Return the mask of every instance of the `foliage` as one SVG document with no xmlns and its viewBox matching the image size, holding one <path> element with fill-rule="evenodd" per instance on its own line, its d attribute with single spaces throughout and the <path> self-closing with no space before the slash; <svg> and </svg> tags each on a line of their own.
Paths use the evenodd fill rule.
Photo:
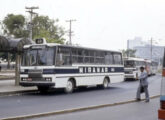
<svg viewBox="0 0 165 120">
<path fill-rule="evenodd" d="M 123 55 L 123 57 L 137 57 L 135 56 L 136 50 L 132 49 L 127 49 L 129 50 L 121 50 L 121 51 Z"/>
<path fill-rule="evenodd" d="M 40 38 L 46 38 L 47 42 L 50 42 L 64 44 L 65 40 L 63 37 L 65 33 L 64 28 L 58 25 L 57 24 L 59 20 L 58 19 L 54 20 L 51 19 L 47 16 L 37 16 L 35 17 L 34 17 L 32 22 L 33 24 L 33 39 Z M 30 32 L 26 29 L 28 28 L 27 25 L 28 22 L 24 15 L 20 15 L 8 14 L 0 25 L 1 29 L 2 27 L 3 33 L 4 35 L 11 36 L 17 38 L 28 37 Z M 0 53 L 0 58 L 4 60 L 7 60 L 7 53 Z M 11 56 L 11 61 L 13 61 L 15 60 L 15 56 L 13 53 Z"/>
<path fill-rule="evenodd" d="M 28 35 L 26 29 L 25 31 L 26 20 L 24 16 L 23 15 L 19 15 L 9 14 L 4 18 L 3 23 L 3 28 L 4 34 L 8 35 L 9 36 L 14 36 L 16 38 L 27 37 Z"/>
<path fill-rule="evenodd" d="M 34 17 L 32 22 L 33 24 L 33 39 L 37 38 L 41 38 L 42 37 L 46 38 L 47 42 L 52 42 L 64 44 L 65 39 L 63 37 L 65 33 L 64 28 L 63 28 L 57 24 L 59 20 L 58 19 L 54 20 L 51 19 L 47 16 L 37 16 L 35 17 Z M 8 36 L 14 36 L 15 38 L 28 37 L 30 32 L 26 29 L 27 27 L 26 23 L 28 23 L 27 20 L 26 18 L 25 20 L 25 16 L 21 15 L 8 14 L 4 19 L 3 22 L 3 27 L 2 27 L 4 34 L 6 34 Z"/>
<path fill-rule="evenodd" d="M 58 23 L 58 19 L 54 21 L 54 20 L 51 19 L 47 16 L 36 16 L 33 20 L 33 38 L 36 39 L 34 38 L 39 38 L 43 37 L 46 38 L 47 42 L 52 42 L 59 43 L 63 44 L 65 39 L 63 37 L 65 33 L 63 28 L 58 26 L 59 25 L 55 25 L 55 23 Z"/>
</svg>

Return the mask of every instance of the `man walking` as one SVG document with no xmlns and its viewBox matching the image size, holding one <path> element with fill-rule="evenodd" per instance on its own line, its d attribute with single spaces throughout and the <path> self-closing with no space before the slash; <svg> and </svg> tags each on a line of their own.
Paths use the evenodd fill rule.
<svg viewBox="0 0 165 120">
<path fill-rule="evenodd" d="M 139 101 L 141 100 L 140 95 L 143 91 L 145 92 L 146 100 L 146 102 L 149 102 L 149 96 L 148 87 L 148 83 L 147 79 L 148 75 L 146 71 L 144 71 L 144 67 L 140 67 L 140 69 L 141 73 L 139 77 L 140 83 L 137 91 L 136 100 Z"/>
</svg>

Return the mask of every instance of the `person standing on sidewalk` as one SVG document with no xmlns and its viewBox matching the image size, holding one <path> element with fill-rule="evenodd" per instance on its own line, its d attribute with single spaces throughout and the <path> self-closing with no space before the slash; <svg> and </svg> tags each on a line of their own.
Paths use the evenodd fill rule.
<svg viewBox="0 0 165 120">
<path fill-rule="evenodd" d="M 149 102 L 149 98 L 148 85 L 148 80 L 147 82 L 148 75 L 146 71 L 145 72 L 144 67 L 140 67 L 140 69 L 141 73 L 139 77 L 139 82 L 140 80 L 139 86 L 137 91 L 136 100 L 139 101 L 141 100 L 141 96 L 140 98 L 141 93 L 145 92 L 146 100 L 146 102 Z"/>
</svg>

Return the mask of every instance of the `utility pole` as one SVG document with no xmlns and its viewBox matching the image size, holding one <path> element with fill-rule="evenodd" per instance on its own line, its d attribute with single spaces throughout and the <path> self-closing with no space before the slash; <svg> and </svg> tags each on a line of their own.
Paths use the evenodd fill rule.
<svg viewBox="0 0 165 120">
<path fill-rule="evenodd" d="M 152 61 L 152 49 L 153 39 L 151 37 L 150 43 L 151 41 L 150 53 L 151 51 L 151 56 L 150 57 Z"/>
<path fill-rule="evenodd" d="M 127 57 L 129 57 L 129 40 L 127 40 Z"/>
<path fill-rule="evenodd" d="M 29 37 L 32 42 L 32 32 L 33 24 L 32 23 L 33 15 L 39 15 L 37 13 L 32 10 L 39 9 L 39 7 L 25 7 L 25 9 L 29 10 L 25 12 L 31 13 L 30 14 L 30 22 L 29 27 L 30 25 L 30 31 L 29 29 L 30 32 Z"/>
<path fill-rule="evenodd" d="M 76 21 L 77 20 L 69 19 L 71 20 L 66 20 L 66 22 L 69 22 L 69 27 L 70 25 L 69 32 L 69 44 L 72 45 L 72 32 L 73 34 L 72 27 L 72 22 Z"/>
</svg>

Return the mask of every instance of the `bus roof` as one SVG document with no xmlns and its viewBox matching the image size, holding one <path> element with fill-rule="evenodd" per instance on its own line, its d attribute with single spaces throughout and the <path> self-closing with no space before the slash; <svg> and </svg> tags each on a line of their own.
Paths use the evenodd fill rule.
<svg viewBox="0 0 165 120">
<path fill-rule="evenodd" d="M 103 51 L 108 51 L 112 52 L 121 53 L 120 51 L 108 50 L 103 49 L 91 48 L 79 46 L 65 45 L 60 44 L 56 43 L 48 43 L 44 44 L 35 44 L 25 45 L 24 48 L 27 49 L 25 48 L 30 48 L 32 46 L 39 46 L 37 45 L 42 46 L 46 46 L 44 45 L 52 47 L 55 46 L 71 47 L 74 48 L 86 49 L 90 50 Z"/>
<path fill-rule="evenodd" d="M 129 57 L 124 57 L 126 58 L 122 58 L 126 61 L 126 60 L 131 61 L 145 61 L 145 59 L 141 58 Z"/>
</svg>

